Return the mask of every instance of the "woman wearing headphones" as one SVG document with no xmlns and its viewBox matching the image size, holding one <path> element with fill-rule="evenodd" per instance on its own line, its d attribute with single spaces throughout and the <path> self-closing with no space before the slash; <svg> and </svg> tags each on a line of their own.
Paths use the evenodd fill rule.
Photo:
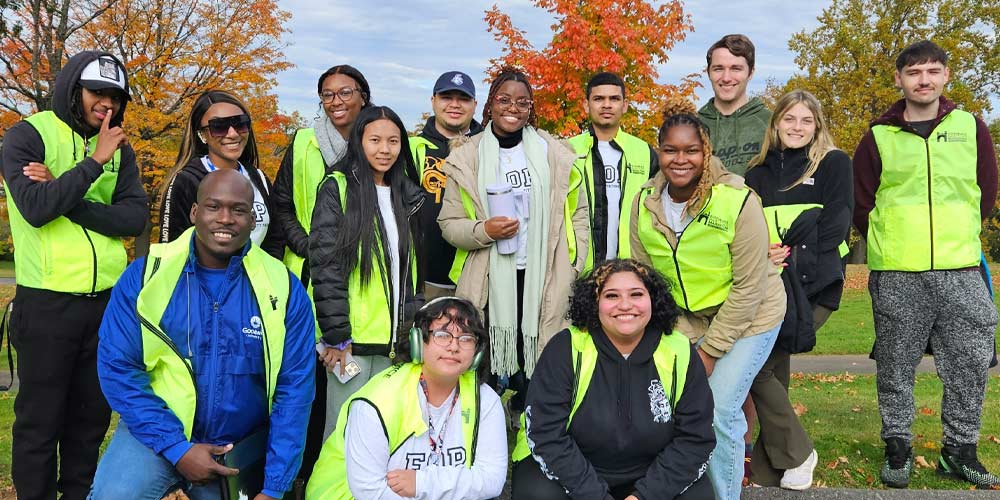
<svg viewBox="0 0 1000 500">
<path fill-rule="evenodd" d="M 367 500 L 408 498 L 485 500 L 499 496 L 506 478 L 507 454 L 504 414 L 499 397 L 476 375 L 488 372 L 488 362 L 484 359 L 489 341 L 478 311 L 467 301 L 453 297 L 443 297 L 427 303 L 417 314 L 408 341 L 399 342 L 402 364 L 396 364 L 374 377 L 341 407 L 336 429 L 324 445 L 306 492 L 306 499 L 341 500 L 356 498 Z"/>
</svg>

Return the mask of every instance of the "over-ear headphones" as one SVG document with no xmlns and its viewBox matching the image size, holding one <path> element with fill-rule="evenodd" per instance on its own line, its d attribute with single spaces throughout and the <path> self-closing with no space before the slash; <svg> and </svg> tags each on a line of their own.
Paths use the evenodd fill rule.
<svg viewBox="0 0 1000 500">
<path fill-rule="evenodd" d="M 424 334 L 423 329 L 417 326 L 415 319 L 410 329 L 410 352 L 412 362 L 419 363 L 423 363 L 423 352 Z M 476 351 L 469 369 L 469 371 L 476 371 L 484 356 L 485 347 L 481 342 L 477 342 Z M 457 297 L 451 296 L 442 296 L 434 299 L 425 303 L 418 311 L 418 313 L 423 311 L 433 304 L 448 300 L 464 300 Z"/>
</svg>

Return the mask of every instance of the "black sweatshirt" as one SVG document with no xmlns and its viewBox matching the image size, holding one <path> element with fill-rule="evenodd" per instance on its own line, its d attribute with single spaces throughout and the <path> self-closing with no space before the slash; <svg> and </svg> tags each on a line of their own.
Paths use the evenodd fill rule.
<svg viewBox="0 0 1000 500">
<path fill-rule="evenodd" d="M 817 220 L 815 234 L 804 238 L 795 250 L 798 272 L 806 289 L 806 294 L 811 298 L 832 283 L 843 280 L 843 266 L 838 247 L 847 239 L 854 205 L 852 166 L 850 157 L 841 150 L 830 151 L 822 160 L 810 180 L 788 190 L 783 190 L 797 181 L 807 168 L 809 163 L 806 147 L 797 149 L 770 150 L 762 164 L 748 170 L 745 178 L 747 186 L 751 187 L 760 197 L 764 207 L 797 204 L 822 204 L 823 208 Z"/>
<path fill-rule="evenodd" d="M 442 168 L 450 150 L 449 139 L 440 134 L 435 125 L 435 116 L 430 116 L 424 126 L 419 136 L 429 141 L 438 149 L 426 149 L 421 179 L 411 179 L 424 190 L 425 202 L 419 214 L 423 230 L 423 254 L 434 257 L 425 261 L 425 280 L 438 285 L 455 285 L 448 276 L 457 250 L 443 238 L 437 219 L 441 208 L 446 180 Z M 483 128 L 477 121 L 473 120 L 467 135 L 471 136 L 483 131 Z"/>
<path fill-rule="evenodd" d="M 605 500 L 609 489 L 634 483 L 634 494 L 641 500 L 671 499 L 678 495 L 703 475 L 716 441 L 712 425 L 714 404 L 704 367 L 692 346 L 683 393 L 666 422 L 655 422 L 652 407 L 659 407 L 664 392 L 670 393 L 670 381 L 661 383 L 652 358 L 661 336 L 650 327 L 628 359 L 624 358 L 600 329 L 591 332 L 598 350 L 598 360 L 587 392 L 568 429 L 566 425 L 572 405 L 574 370 L 571 360 L 571 336 L 568 329 L 558 333 L 545 347 L 536 366 L 527 394 L 526 431 L 535 459 L 544 462 L 543 469 L 554 475 L 573 500 Z M 653 386 L 664 389 L 659 395 Z"/>
<path fill-rule="evenodd" d="M 193 225 L 190 216 L 191 207 L 196 201 L 198 187 L 201 181 L 208 173 L 200 156 L 193 156 L 186 165 L 171 179 L 161 203 L 160 212 L 160 243 L 172 242 Z M 258 169 L 244 165 L 255 188 L 261 193 L 272 217 L 261 248 L 277 259 L 282 259 L 285 245 L 282 231 L 274 216 L 275 210 L 271 184 L 266 176 Z"/>
<path fill-rule="evenodd" d="M 110 237 L 138 236 L 143 230 L 148 219 L 148 198 L 140 181 L 134 150 L 127 144 L 120 148 L 120 164 L 111 166 L 119 168 L 111 205 L 85 200 L 84 196 L 91 185 L 104 171 L 104 167 L 88 156 L 73 159 L 77 164 L 57 178 L 46 182 L 33 181 L 22 175 L 22 168 L 30 162 L 45 163 L 45 146 L 37 130 L 26 121 L 20 121 L 6 132 L 0 152 L 0 167 L 8 188 L 7 196 L 11 196 L 25 220 L 37 229 L 62 216 L 85 228 Z M 99 133 L 80 118 L 80 109 L 73 110 L 79 77 L 86 65 L 101 56 L 111 54 L 89 50 L 89 57 L 73 60 L 63 68 L 57 78 L 52 101 L 52 111 L 78 134 L 88 139 Z M 123 101 L 120 111 L 111 120 L 112 127 L 121 125 L 127 102 Z M 18 255 L 18 258 L 34 258 L 27 255 Z"/>
</svg>

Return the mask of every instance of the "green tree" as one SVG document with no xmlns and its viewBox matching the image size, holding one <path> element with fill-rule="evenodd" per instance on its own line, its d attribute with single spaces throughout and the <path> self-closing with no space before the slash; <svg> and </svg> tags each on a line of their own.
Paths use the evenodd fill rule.
<svg viewBox="0 0 1000 500">
<path fill-rule="evenodd" d="M 835 0 L 818 16 L 819 26 L 812 30 L 804 30 L 794 34 L 788 43 L 800 71 L 782 85 L 771 83 L 766 91 L 767 97 L 774 98 L 794 89 L 803 89 L 813 93 L 821 101 L 837 145 L 849 153 L 853 151 L 873 121 L 902 96 L 894 84 L 895 58 L 908 44 L 925 39 L 932 40 L 948 53 L 951 80 L 944 94 L 964 109 L 980 116 L 992 110 L 989 98 L 1000 91 L 1000 50 L 995 41 L 1000 23 L 1000 0 Z M 863 256 L 863 247 L 852 246 L 852 262 Z M 852 243 L 860 238 L 852 236 Z"/>
</svg>

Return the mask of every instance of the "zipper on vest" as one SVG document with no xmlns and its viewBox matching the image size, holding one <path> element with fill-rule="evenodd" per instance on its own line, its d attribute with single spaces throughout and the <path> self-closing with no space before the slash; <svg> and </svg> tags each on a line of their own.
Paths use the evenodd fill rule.
<svg viewBox="0 0 1000 500">
<path fill-rule="evenodd" d="M 95 294 L 96 292 L 97 277 L 98 271 L 98 261 L 96 253 L 96 248 L 90 235 L 88 230 L 81 226 L 91 248 L 92 254 L 92 288 L 90 294 Z"/>
<path fill-rule="evenodd" d="M 140 323 L 153 333 L 158 338 L 166 344 L 179 358 L 187 369 L 192 381 L 192 387 L 196 388 L 196 384 L 195 375 L 191 366 L 186 360 L 181 353 L 174 342 L 161 330 L 140 314 L 138 316 Z"/>
<path fill-rule="evenodd" d="M 680 244 L 686 231 L 687 225 L 685 228 L 677 238 L 677 245 L 672 249 L 673 255 L 673 259 L 678 280 L 685 303 L 685 309 L 690 310 L 689 300 L 684 286 L 678 258 Z M 701 215 L 705 213 L 711 200 L 711 191 L 709 191 L 701 209 L 698 214 L 694 217 L 688 225 L 695 222 Z M 669 197 L 669 195 L 664 188 L 664 194 Z"/>
<path fill-rule="evenodd" d="M 927 171 L 927 192 L 929 219 L 929 233 L 930 237 L 929 241 L 930 253 L 930 269 L 934 271 L 934 235 L 933 212 L 933 205 L 931 180 L 931 158 L 928 138 L 924 138 L 926 155 Z"/>
</svg>

